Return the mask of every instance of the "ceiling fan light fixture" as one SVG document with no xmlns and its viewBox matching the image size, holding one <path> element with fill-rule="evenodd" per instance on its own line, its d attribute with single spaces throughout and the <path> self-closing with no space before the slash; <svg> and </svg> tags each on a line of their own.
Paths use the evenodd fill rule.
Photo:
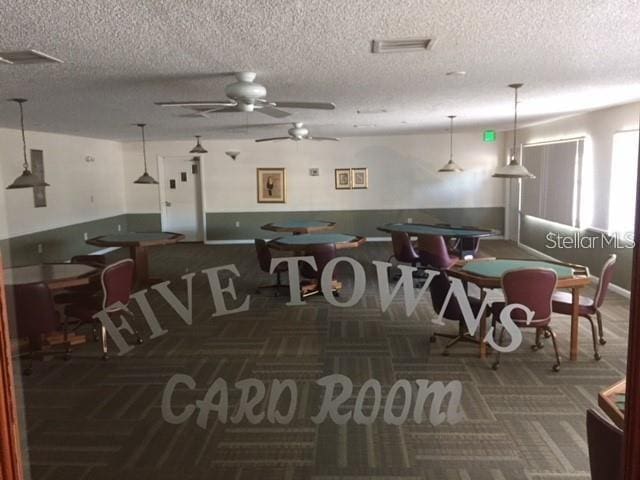
<svg viewBox="0 0 640 480">
<path fill-rule="evenodd" d="M 518 161 L 517 134 L 517 125 L 518 115 L 517 111 L 518 101 L 518 89 L 524 85 L 521 83 L 514 83 L 507 86 L 514 89 L 514 113 L 513 136 L 513 145 L 511 149 L 509 163 L 498 167 L 492 176 L 495 178 L 520 179 L 535 179 L 536 177 L 526 169 L 527 168 Z"/>
<path fill-rule="evenodd" d="M 201 145 L 201 144 L 200 140 L 201 136 L 197 135 L 195 137 L 197 142 L 195 146 L 191 149 L 189 153 L 200 154 L 204 154 L 209 152 Z"/>
<path fill-rule="evenodd" d="M 16 189 L 51 186 L 41 178 L 30 171 L 27 159 L 27 150 L 24 123 L 23 104 L 28 100 L 21 98 L 9 99 L 19 105 L 20 113 L 21 130 L 23 151 L 23 171 L 11 184 L 6 187 L 6 189 Z"/>
<path fill-rule="evenodd" d="M 450 136 L 450 156 L 448 161 L 443 167 L 438 170 L 438 172 L 448 172 L 450 173 L 455 172 L 461 172 L 465 170 L 453 161 L 453 121 L 456 116 L 454 115 L 449 115 L 448 117 L 450 120 L 450 126 L 449 130 Z"/>
<path fill-rule="evenodd" d="M 135 125 L 140 127 L 141 131 L 144 166 L 144 171 L 142 175 L 132 183 L 136 184 L 158 184 L 158 182 L 149 174 L 147 170 L 146 147 L 146 143 L 144 129 L 147 124 L 141 123 Z"/>
</svg>

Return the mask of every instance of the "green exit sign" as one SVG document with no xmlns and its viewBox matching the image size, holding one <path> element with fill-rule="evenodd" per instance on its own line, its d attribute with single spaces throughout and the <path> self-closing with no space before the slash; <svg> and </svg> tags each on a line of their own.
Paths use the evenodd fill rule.
<svg viewBox="0 0 640 480">
<path fill-rule="evenodd" d="M 483 141 L 486 142 L 495 142 L 496 140 L 496 134 L 495 130 L 485 130 L 483 134 Z"/>
</svg>

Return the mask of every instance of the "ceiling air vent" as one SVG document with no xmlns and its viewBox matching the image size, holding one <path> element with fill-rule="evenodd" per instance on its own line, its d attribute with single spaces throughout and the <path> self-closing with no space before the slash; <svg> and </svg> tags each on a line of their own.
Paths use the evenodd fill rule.
<svg viewBox="0 0 640 480">
<path fill-rule="evenodd" d="M 381 53 L 392 53 L 413 51 L 430 50 L 432 47 L 435 40 L 426 38 L 413 38 L 411 39 L 383 40 L 373 40 L 371 44 L 371 52 L 376 54 Z"/>
<path fill-rule="evenodd" d="M 52 63 L 63 63 L 61 60 L 36 50 L 25 50 L 23 51 L 16 51 L 0 52 L 0 62 L 10 64 L 20 65 L 27 64 Z"/>
</svg>

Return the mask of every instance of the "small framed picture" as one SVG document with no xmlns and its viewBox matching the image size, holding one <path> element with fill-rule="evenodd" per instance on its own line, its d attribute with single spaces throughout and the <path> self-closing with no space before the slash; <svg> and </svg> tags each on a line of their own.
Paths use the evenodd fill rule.
<svg viewBox="0 0 640 480">
<path fill-rule="evenodd" d="M 284 168 L 257 168 L 257 203 L 286 203 L 286 174 Z"/>
<path fill-rule="evenodd" d="M 335 169 L 335 189 L 351 189 L 351 169 L 347 168 L 340 169 Z"/>
<path fill-rule="evenodd" d="M 368 168 L 351 168 L 351 173 L 352 189 L 368 189 Z"/>
</svg>

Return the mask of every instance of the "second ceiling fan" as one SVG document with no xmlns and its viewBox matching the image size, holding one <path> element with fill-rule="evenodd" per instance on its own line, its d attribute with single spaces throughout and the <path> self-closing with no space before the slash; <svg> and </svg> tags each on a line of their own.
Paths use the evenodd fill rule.
<svg viewBox="0 0 640 480">
<path fill-rule="evenodd" d="M 305 140 L 328 141 L 338 141 L 340 138 L 330 137 L 312 137 L 308 129 L 301 122 L 293 123 L 293 127 L 288 130 L 289 136 L 281 137 L 264 138 L 260 139 L 256 139 L 255 142 L 265 142 L 272 141 L 289 140 L 298 141 Z"/>
<path fill-rule="evenodd" d="M 266 99 L 267 91 L 263 85 L 254 82 L 256 76 L 255 72 L 239 72 L 235 74 L 237 81 L 226 86 L 224 91 L 229 100 L 199 101 L 182 101 L 156 102 L 156 105 L 164 107 L 180 107 L 194 110 L 198 116 L 206 116 L 211 113 L 220 112 L 251 112 L 256 111 L 277 118 L 282 118 L 290 115 L 290 113 L 279 108 L 298 108 L 328 110 L 335 110 L 335 104 L 326 102 L 271 101 Z"/>
</svg>

